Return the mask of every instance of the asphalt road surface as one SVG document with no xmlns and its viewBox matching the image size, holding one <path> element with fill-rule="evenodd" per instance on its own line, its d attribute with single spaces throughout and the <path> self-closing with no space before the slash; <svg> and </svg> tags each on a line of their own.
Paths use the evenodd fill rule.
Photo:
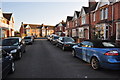
<svg viewBox="0 0 120 80">
<path fill-rule="evenodd" d="M 48 41 L 44 39 L 36 39 L 33 45 L 27 45 L 26 49 L 26 53 L 24 53 L 22 59 L 17 61 L 15 61 L 16 65 L 16 69 L 15 73 L 11 74 L 8 75 L 7 78 L 120 78 L 120 71 L 109 70 L 103 69 L 97 71 L 93 70 L 89 64 L 77 58 L 74 58 L 71 53 L 71 51 L 63 51 L 59 48 L 53 45 Z"/>
</svg>

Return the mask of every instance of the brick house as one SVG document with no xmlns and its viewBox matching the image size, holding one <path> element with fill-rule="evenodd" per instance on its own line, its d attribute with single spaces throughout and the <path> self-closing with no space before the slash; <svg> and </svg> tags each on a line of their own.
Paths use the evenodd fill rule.
<svg viewBox="0 0 120 80">
<path fill-rule="evenodd" d="M 66 32 L 65 34 L 66 26 L 66 21 L 65 23 L 62 19 L 62 22 L 61 22 L 57 24 L 56 23 L 55 30 L 55 34 L 59 36 L 65 36 Z"/>
<path fill-rule="evenodd" d="M 66 31 L 66 36 L 72 37 L 72 30 L 73 20 L 72 22 L 73 17 L 71 16 L 67 16 L 66 23 L 66 28 L 65 33 Z"/>
<path fill-rule="evenodd" d="M 14 36 L 14 19 L 12 15 L 14 13 L 3 13 L 0 7 L 0 34 L 1 32 L 0 38 L 4 38 Z"/>
<path fill-rule="evenodd" d="M 20 31 L 21 37 L 28 36 L 34 36 L 34 35 L 38 37 L 46 37 L 44 36 L 49 35 L 53 33 L 54 33 L 54 26 L 47 25 L 41 24 L 43 25 L 35 24 L 23 24 L 23 21 L 20 28 Z"/>
<path fill-rule="evenodd" d="M 80 25 L 80 21 L 79 14 L 80 16 L 80 11 L 76 11 L 75 10 L 74 15 L 72 19 L 72 37 L 77 41 L 79 34 L 78 33 Z"/>
<path fill-rule="evenodd" d="M 7 37 L 8 37 L 14 36 L 14 19 L 12 15 L 14 14 L 12 13 L 3 13 L 3 17 L 7 19 L 7 22 L 9 30 L 7 30 Z"/>
</svg>

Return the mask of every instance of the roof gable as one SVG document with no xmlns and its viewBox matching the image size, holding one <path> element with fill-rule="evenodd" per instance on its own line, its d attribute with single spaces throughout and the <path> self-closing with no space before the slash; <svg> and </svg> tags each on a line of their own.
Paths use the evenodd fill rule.
<svg viewBox="0 0 120 80">
<path fill-rule="evenodd" d="M 8 20 L 10 21 L 12 16 L 12 13 L 3 13 L 3 17 L 4 17 Z"/>
<path fill-rule="evenodd" d="M 77 19 L 79 16 L 80 12 L 79 11 L 75 11 L 74 14 L 73 19 Z"/>
<path fill-rule="evenodd" d="M 3 16 L 1 8 L 0 9 L 0 18 L 4 17 Z"/>
<path fill-rule="evenodd" d="M 27 24 L 26 28 L 30 28 L 29 24 L 28 26 Z"/>
<path fill-rule="evenodd" d="M 71 21 L 73 17 L 71 16 L 67 16 L 66 22 L 67 21 Z"/>
<path fill-rule="evenodd" d="M 99 10 L 97 9 L 105 5 L 109 5 L 110 1 L 109 3 L 109 0 L 100 0 L 97 5 L 96 9 L 94 10 Z"/>
<path fill-rule="evenodd" d="M 86 14 L 84 7 L 81 8 L 81 13 L 80 14 L 81 16 Z"/>
</svg>

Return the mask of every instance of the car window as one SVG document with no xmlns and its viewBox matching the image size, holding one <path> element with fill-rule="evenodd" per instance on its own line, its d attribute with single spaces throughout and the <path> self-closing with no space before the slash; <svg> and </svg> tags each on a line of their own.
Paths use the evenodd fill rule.
<svg viewBox="0 0 120 80">
<path fill-rule="evenodd" d="M 103 46 L 106 47 L 115 47 L 115 45 L 113 43 L 109 42 L 102 42 Z"/>
<path fill-rule="evenodd" d="M 89 42 L 88 47 L 94 47 L 92 42 Z"/>
<path fill-rule="evenodd" d="M 60 37 L 59 40 L 62 40 L 62 37 Z"/>
<path fill-rule="evenodd" d="M 31 37 L 24 37 L 24 39 L 31 39 Z"/>
<path fill-rule="evenodd" d="M 64 42 L 74 42 L 74 39 L 72 38 L 68 38 L 70 37 L 66 38 L 68 37 L 64 38 Z"/>
<path fill-rule="evenodd" d="M 84 47 L 88 47 L 89 46 L 89 42 L 87 41 L 83 41 L 85 42 L 81 42 L 81 46 Z"/>
<path fill-rule="evenodd" d="M 2 41 L 2 45 L 5 46 L 17 46 L 19 43 L 19 39 L 5 39 Z"/>
<path fill-rule="evenodd" d="M 59 37 L 58 36 L 54 36 L 54 39 L 58 39 Z"/>
</svg>

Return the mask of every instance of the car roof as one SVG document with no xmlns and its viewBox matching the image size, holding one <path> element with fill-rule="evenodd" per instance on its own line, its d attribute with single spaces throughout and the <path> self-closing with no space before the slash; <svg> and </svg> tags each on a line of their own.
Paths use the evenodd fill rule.
<svg viewBox="0 0 120 80">
<path fill-rule="evenodd" d="M 93 40 L 83 40 L 85 41 L 96 42 L 113 42 L 110 40 L 105 40 L 95 39 Z"/>
<path fill-rule="evenodd" d="M 5 38 L 5 40 L 10 39 L 19 39 L 20 42 L 22 39 L 21 37 L 7 37 L 9 38 Z"/>
</svg>

